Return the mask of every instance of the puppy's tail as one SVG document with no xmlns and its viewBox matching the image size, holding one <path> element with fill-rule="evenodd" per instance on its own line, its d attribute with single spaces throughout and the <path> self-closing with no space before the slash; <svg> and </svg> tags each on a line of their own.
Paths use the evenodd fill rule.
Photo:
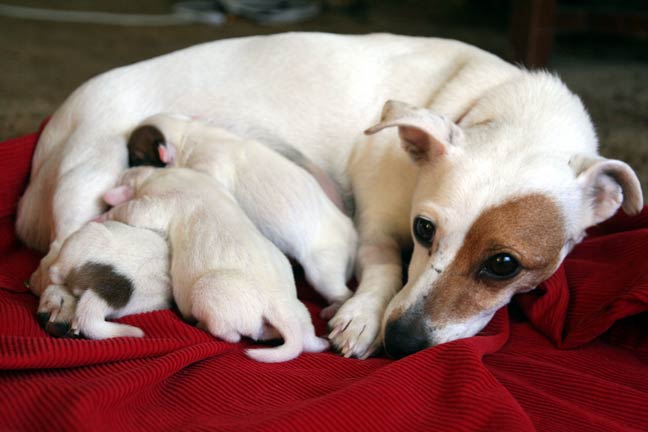
<svg viewBox="0 0 648 432">
<path fill-rule="evenodd" d="M 289 308 L 281 308 L 274 305 L 266 315 L 266 318 L 272 326 L 274 326 L 283 338 L 284 343 L 277 347 L 252 349 L 246 350 L 246 355 L 255 360 L 261 362 L 272 363 L 288 361 L 293 359 L 300 355 L 302 351 L 311 352 L 320 352 L 326 350 L 329 346 L 327 341 L 315 336 L 314 329 L 308 312 L 306 308 L 299 300 L 295 299 L 296 305 Z"/>
<path fill-rule="evenodd" d="M 280 334 L 285 342 L 282 345 L 271 348 L 263 348 L 246 350 L 246 355 L 256 361 L 270 363 L 282 362 L 294 359 L 302 352 L 304 339 L 303 332 L 300 324 L 300 320 L 288 311 L 279 310 L 274 304 L 265 316 L 268 321 Z"/>
</svg>

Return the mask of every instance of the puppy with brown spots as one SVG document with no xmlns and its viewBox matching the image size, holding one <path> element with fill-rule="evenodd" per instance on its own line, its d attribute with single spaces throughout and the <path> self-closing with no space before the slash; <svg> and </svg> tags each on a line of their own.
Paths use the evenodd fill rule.
<svg viewBox="0 0 648 432">
<path fill-rule="evenodd" d="M 66 333 L 70 322 L 72 335 L 82 335 L 91 339 L 102 339 L 116 337 L 143 337 L 143 330 L 133 326 L 106 321 L 106 318 L 118 318 L 127 315 L 168 308 L 171 303 L 171 290 L 169 274 L 169 252 L 166 240 L 158 233 L 147 229 L 132 227 L 119 222 L 107 221 L 103 223 L 90 222 L 65 240 L 56 259 L 49 268 L 49 277 L 52 282 L 45 290 L 48 294 L 43 296 L 38 311 L 49 333 Z"/>
</svg>

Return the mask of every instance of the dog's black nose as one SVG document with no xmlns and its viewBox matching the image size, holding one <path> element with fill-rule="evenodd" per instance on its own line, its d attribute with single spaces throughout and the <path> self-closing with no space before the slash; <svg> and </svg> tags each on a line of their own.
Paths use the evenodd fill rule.
<svg viewBox="0 0 648 432">
<path fill-rule="evenodd" d="M 426 334 L 420 330 L 420 326 L 416 325 L 410 320 L 406 320 L 401 318 L 388 323 L 385 332 L 383 344 L 386 352 L 390 357 L 396 359 L 401 358 L 419 351 L 429 346 Z"/>
</svg>

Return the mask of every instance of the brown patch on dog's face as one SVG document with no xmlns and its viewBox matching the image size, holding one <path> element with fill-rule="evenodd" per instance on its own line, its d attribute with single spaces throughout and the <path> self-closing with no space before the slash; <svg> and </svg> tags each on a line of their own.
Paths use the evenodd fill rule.
<svg viewBox="0 0 648 432">
<path fill-rule="evenodd" d="M 465 237 L 463 243 L 454 259 L 435 282 L 434 288 L 424 302 L 424 312 L 432 321 L 435 327 L 450 322 L 459 322 L 501 305 L 502 301 L 508 301 L 513 294 L 531 289 L 550 276 L 558 265 L 565 240 L 564 221 L 559 209 L 551 199 L 541 194 L 534 194 L 521 197 L 496 207 L 490 208 L 480 215 Z M 507 271 L 516 267 L 511 260 L 517 263 L 517 269 L 501 278 L 491 271 L 495 263 L 495 269 Z"/>
<path fill-rule="evenodd" d="M 139 127 L 133 131 L 129 138 L 127 145 L 129 157 L 129 166 L 133 167 L 136 166 L 148 165 L 158 167 L 163 167 L 167 165 L 160 159 L 158 148 L 161 145 L 165 145 L 165 138 L 161 131 L 156 127 L 151 125 L 145 125 Z"/>
<path fill-rule="evenodd" d="M 543 194 L 530 194 L 487 209 L 480 214 L 457 246 L 457 251 L 444 268 L 434 266 L 443 261 L 435 260 L 448 246 L 438 246 L 453 233 L 438 231 L 440 238 L 430 245 L 431 257 L 423 264 L 426 268 L 393 299 L 383 321 L 383 344 L 386 351 L 392 357 L 399 358 L 433 345 L 475 335 L 486 325 L 498 308 L 504 306 L 514 294 L 532 289 L 555 271 L 561 259 L 565 241 L 564 220 L 556 203 Z"/>
</svg>

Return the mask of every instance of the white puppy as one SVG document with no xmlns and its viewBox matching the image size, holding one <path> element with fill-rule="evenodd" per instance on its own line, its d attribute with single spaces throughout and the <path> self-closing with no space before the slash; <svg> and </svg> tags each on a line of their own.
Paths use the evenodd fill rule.
<svg viewBox="0 0 648 432">
<path fill-rule="evenodd" d="M 211 126 L 204 122 L 178 115 L 158 114 L 144 120 L 131 136 L 128 145 L 131 164 L 169 165 L 190 168 L 206 173 L 217 179 L 236 199 L 248 216 L 265 236 L 272 241 L 281 251 L 294 258 L 303 266 L 307 280 L 331 305 L 322 312 L 323 318 L 330 318 L 344 301 L 353 295 L 345 284 L 352 274 L 357 245 L 357 235 L 352 221 L 329 200 L 314 177 L 303 168 L 255 140 L 245 140 L 221 128 Z M 292 159 L 307 165 L 309 163 L 293 149 L 290 153 Z M 335 191 L 328 188 L 331 195 L 336 196 Z"/>
<path fill-rule="evenodd" d="M 367 357 L 383 343 L 390 355 L 402 356 L 428 346 L 475 334 L 514 293 L 534 287 L 557 267 L 569 250 L 584 237 L 587 228 L 612 216 L 620 207 L 629 214 L 637 214 L 643 207 L 641 187 L 632 169 L 622 162 L 598 156 L 595 130 L 580 100 L 550 73 L 525 71 L 479 49 L 457 41 L 378 34 L 359 36 L 293 33 L 270 36 L 232 39 L 203 44 L 106 73 L 82 85 L 56 112 L 42 134 L 35 153 L 31 181 L 19 207 L 17 233 L 27 244 L 45 251 L 54 239 L 63 239 L 101 211 L 101 197 L 127 165 L 126 139 L 142 120 L 158 112 L 179 112 L 204 118 L 242 136 L 295 148 L 333 177 L 347 192 L 353 191 L 356 225 L 360 236 L 356 269 L 360 286 L 330 321 L 332 343 L 348 356 Z M 361 131 L 379 121 L 383 104 L 389 99 L 405 101 L 414 107 L 393 105 L 385 111 L 384 122 L 370 131 L 387 130 L 367 137 Z M 406 289 L 402 289 L 402 250 L 414 248 Z"/>
<path fill-rule="evenodd" d="M 90 222 L 65 240 L 61 247 L 56 259 L 49 268 L 49 275 L 53 284 L 47 287 L 38 310 L 42 320 L 50 326 L 50 333 L 67 334 L 70 322 L 73 335 L 81 334 L 89 339 L 100 339 L 123 336 L 140 337 L 144 335 L 142 330 L 133 326 L 105 321 L 106 318 L 118 318 L 126 315 L 168 308 L 171 302 L 171 288 L 168 274 L 169 262 L 169 253 L 166 240 L 159 234 L 147 229 L 136 228 L 117 222 L 107 221 L 103 223 Z"/>
<path fill-rule="evenodd" d="M 188 169 L 179 168 L 159 169 L 141 167 L 128 170 L 123 174 L 120 184 L 132 190 L 134 199 L 112 208 L 104 217 L 134 225 L 168 232 L 172 252 L 171 271 L 174 298 L 181 313 L 187 319 L 194 319 L 215 336 L 230 342 L 238 342 L 243 335 L 256 340 L 275 339 L 279 334 L 285 341 L 280 347 L 247 350 L 247 355 L 256 360 L 266 362 L 286 361 L 297 357 L 302 351 L 319 352 L 329 348 L 326 340 L 316 337 L 308 310 L 298 299 L 291 266 L 287 258 L 267 239 L 261 234 L 228 192 L 213 177 Z M 114 197 L 115 189 L 106 194 Z"/>
</svg>

